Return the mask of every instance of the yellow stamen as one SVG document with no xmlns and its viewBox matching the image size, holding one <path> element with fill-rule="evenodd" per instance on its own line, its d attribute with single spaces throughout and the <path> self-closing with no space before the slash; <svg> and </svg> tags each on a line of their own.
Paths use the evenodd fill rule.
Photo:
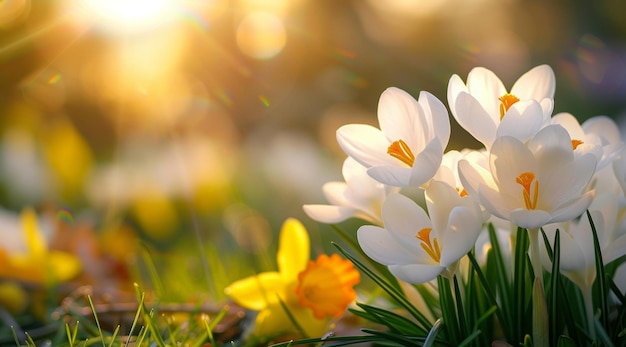
<svg viewBox="0 0 626 347">
<path fill-rule="evenodd" d="M 387 148 L 387 153 L 405 163 L 410 167 L 412 167 L 415 159 L 415 157 L 409 147 L 402 139 L 395 141 Z"/>
<path fill-rule="evenodd" d="M 440 247 L 436 238 L 435 237 L 432 244 L 430 240 L 430 234 L 433 228 L 424 228 L 417 233 L 416 237 L 422 241 L 420 245 L 426 252 L 436 263 L 440 263 L 441 252 Z"/>
<path fill-rule="evenodd" d="M 584 143 L 583 141 L 576 139 L 572 139 L 574 140 L 571 140 L 572 145 L 572 149 L 574 150 L 580 145 Z"/>
<path fill-rule="evenodd" d="M 520 100 L 519 98 L 511 94 L 508 93 L 498 98 L 498 100 L 501 102 L 500 107 L 500 119 L 501 121 L 505 114 L 507 110 L 508 111 L 511 106 Z"/>
<path fill-rule="evenodd" d="M 535 178 L 535 174 L 531 172 L 522 172 L 516 179 L 516 183 L 522 185 L 524 191 L 522 191 L 526 209 L 531 210 L 536 209 L 538 200 L 539 182 Z M 532 199 L 531 198 L 531 186 L 533 182 L 535 182 L 534 187 Z"/>
<path fill-rule="evenodd" d="M 460 196 L 460 197 L 464 197 L 469 195 L 468 194 L 466 190 L 464 189 L 462 189 L 458 187 L 456 189 Z"/>
</svg>

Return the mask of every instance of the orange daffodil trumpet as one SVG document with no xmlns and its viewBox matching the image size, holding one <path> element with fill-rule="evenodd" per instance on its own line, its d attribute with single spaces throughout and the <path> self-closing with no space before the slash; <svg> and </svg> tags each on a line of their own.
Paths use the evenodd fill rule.
<svg viewBox="0 0 626 347">
<path fill-rule="evenodd" d="M 285 221 L 281 230 L 277 257 L 278 271 L 264 272 L 257 275 L 236 281 L 225 289 L 225 293 L 240 305 L 246 308 L 259 311 L 251 335 L 269 338 L 281 335 L 302 335 L 310 337 L 320 336 L 326 332 L 332 319 L 341 316 L 357 296 L 353 288 L 359 281 L 360 275 L 350 262 L 334 254 L 330 256 L 323 254 L 316 261 L 309 260 L 310 241 L 307 231 L 298 220 L 290 218 Z"/>
<path fill-rule="evenodd" d="M 367 173 L 377 181 L 391 186 L 402 187 L 412 186 L 417 187 L 429 181 L 438 169 L 450 136 L 450 126 L 448 114 L 444 105 L 438 99 L 428 92 L 421 92 L 417 101 L 403 90 L 396 88 L 389 88 L 381 94 L 378 107 L 378 118 L 380 129 L 364 124 L 351 124 L 340 127 L 337 131 L 337 141 L 346 154 L 369 169 Z"/>
<path fill-rule="evenodd" d="M 455 271 L 457 263 L 473 246 L 482 228 L 482 213 L 477 203 L 473 199 L 461 197 L 455 189 L 443 182 L 433 181 L 425 192 L 428 214 L 412 200 L 403 195 L 393 194 L 388 197 L 381 209 L 385 228 L 366 225 L 359 228 L 357 235 L 359 244 L 368 256 L 378 262 L 387 266 L 392 274 L 402 280 L 411 283 L 422 283 L 430 281 L 440 274 L 452 275 Z"/>
<path fill-rule="evenodd" d="M 467 83 L 464 83 L 458 75 L 453 75 L 449 81 L 447 95 L 449 105 L 452 115 L 461 126 L 488 149 L 498 136 L 513 136 L 523 141 L 528 139 L 548 122 L 553 108 L 553 100 L 555 89 L 555 77 L 551 68 L 546 65 L 540 65 L 523 74 L 514 84 L 509 93 L 499 78 L 491 71 L 482 67 L 478 67 L 471 70 L 467 78 Z"/>
</svg>

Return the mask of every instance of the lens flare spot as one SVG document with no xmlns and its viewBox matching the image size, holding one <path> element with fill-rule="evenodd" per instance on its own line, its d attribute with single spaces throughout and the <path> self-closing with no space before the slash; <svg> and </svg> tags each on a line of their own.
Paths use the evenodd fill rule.
<svg viewBox="0 0 626 347">
<path fill-rule="evenodd" d="M 57 215 L 56 215 L 58 220 L 62 221 L 67 224 L 73 224 L 74 222 L 74 217 L 72 213 L 73 212 L 68 209 L 59 209 L 61 210 L 57 211 Z"/>
<path fill-rule="evenodd" d="M 286 33 L 282 20 L 273 14 L 262 12 L 254 12 L 246 16 L 240 23 L 237 29 L 236 38 L 239 49 L 245 54 L 253 58 L 262 60 L 267 59 L 271 59 L 280 53 L 286 44 Z"/>
<path fill-rule="evenodd" d="M 262 102 L 265 107 L 269 107 L 270 103 L 268 99 L 264 96 L 263 95 L 259 95 L 258 99 Z"/>
<path fill-rule="evenodd" d="M 47 80 L 48 84 L 57 84 L 61 79 L 61 74 L 59 73 L 57 73 L 53 75 Z"/>
</svg>

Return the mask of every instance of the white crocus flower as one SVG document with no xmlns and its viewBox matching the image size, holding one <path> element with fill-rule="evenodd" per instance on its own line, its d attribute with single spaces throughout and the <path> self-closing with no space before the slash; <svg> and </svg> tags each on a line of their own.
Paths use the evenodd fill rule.
<svg viewBox="0 0 626 347">
<path fill-rule="evenodd" d="M 510 221 L 523 228 L 538 228 L 546 224 L 570 220 L 582 214 L 592 201 L 594 191 L 585 192 L 585 188 L 595 172 L 596 162 L 595 156 L 588 154 L 574 156 L 569 135 L 565 129 L 558 125 L 551 125 L 542 129 L 527 145 L 515 138 L 506 136 L 496 139 L 490 153 L 490 171 L 492 178 L 485 176 L 484 172 L 476 174 L 467 169 L 470 165 L 460 163 L 460 176 L 469 183 L 465 187 L 477 187 L 481 203 L 493 215 Z"/>
<path fill-rule="evenodd" d="M 398 194 L 390 194 L 383 206 L 383 214 L 384 228 L 369 225 L 360 227 L 357 233 L 358 242 L 365 253 L 374 260 L 387 266 L 392 274 L 401 280 L 411 283 L 422 283 L 430 281 L 442 273 L 449 276 L 455 272 L 458 262 L 474 245 L 482 226 L 482 218 L 480 209 L 473 199 L 460 197 L 456 189 L 440 181 L 433 181 L 425 192 L 427 208 L 430 218 L 424 210 L 408 197 Z"/>
<path fill-rule="evenodd" d="M 444 105 L 438 99 L 428 92 L 421 92 L 418 101 L 407 93 L 397 88 L 389 88 L 381 94 L 378 107 L 378 118 L 381 130 L 366 124 L 347 124 L 337 130 L 337 141 L 346 154 L 368 168 L 368 174 L 379 182 L 389 185 L 400 187 L 413 186 L 417 187 L 429 181 L 440 166 L 442 156 L 450 135 L 450 126 L 448 114 Z"/>
<path fill-rule="evenodd" d="M 544 125 L 548 122 L 553 109 L 553 100 L 555 88 L 555 77 L 551 68 L 547 65 L 540 65 L 523 74 L 514 84 L 509 93 L 499 78 L 491 71 L 482 67 L 473 68 L 468 75 L 467 83 L 464 83 L 458 75 L 453 75 L 449 81 L 447 95 L 451 113 L 460 125 L 488 149 L 498 136 L 513 136 L 523 141 L 531 137 Z"/>
<path fill-rule="evenodd" d="M 345 182 L 329 182 L 323 185 L 323 191 L 330 205 L 308 204 L 303 206 L 305 213 L 311 218 L 319 222 L 329 224 L 338 223 L 353 217 L 360 218 L 378 225 L 382 225 L 381 209 L 384 200 L 389 193 L 397 190 L 397 188 L 387 186 L 371 178 L 367 173 L 365 167 L 361 165 L 349 156 L 344 162 L 342 171 Z"/>
<path fill-rule="evenodd" d="M 608 117 L 604 116 L 598 116 L 590 118 L 581 125 L 575 117 L 569 113 L 560 113 L 551 118 L 551 124 L 558 124 L 564 127 L 568 132 L 572 140 L 572 146 L 575 154 L 579 155 L 587 153 L 592 153 L 596 158 L 598 162 L 597 168 L 601 169 L 612 163 L 619 153 L 623 145 L 620 138 L 619 130 L 615 122 Z"/>
</svg>

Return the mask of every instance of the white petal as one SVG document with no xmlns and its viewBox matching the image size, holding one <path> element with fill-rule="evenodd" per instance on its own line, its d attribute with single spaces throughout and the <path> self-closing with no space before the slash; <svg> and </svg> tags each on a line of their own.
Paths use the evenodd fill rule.
<svg viewBox="0 0 626 347">
<path fill-rule="evenodd" d="M 586 193 L 578 199 L 576 199 L 556 210 L 551 213 L 552 217 L 550 221 L 552 223 L 568 221 L 582 215 L 585 211 L 590 205 L 593 200 L 595 191 L 591 191 Z"/>
<path fill-rule="evenodd" d="M 538 228 L 542 226 L 552 222 L 551 217 L 552 217 L 548 212 L 541 210 L 528 210 L 524 208 L 520 208 L 514 210 L 510 212 L 509 216 L 509 220 L 516 225 L 523 228 Z"/>
<path fill-rule="evenodd" d="M 581 195 L 588 184 L 595 173 L 596 159 L 592 154 L 586 154 L 574 161 L 553 166 L 549 166 L 545 163 L 540 174 L 537 178 L 540 184 L 540 206 L 544 204 L 551 209 L 557 208 L 568 201 Z"/>
<path fill-rule="evenodd" d="M 449 216 L 447 230 L 445 234 L 441 236 L 442 251 L 440 260 L 440 264 L 444 266 L 449 266 L 464 256 L 474 245 L 482 228 L 482 217 L 480 209 L 476 206 L 469 208 L 464 206 L 454 207 Z"/>
<path fill-rule="evenodd" d="M 362 249 L 369 257 L 377 262 L 385 265 L 408 264 L 416 262 L 416 258 L 412 252 L 404 245 L 398 243 L 395 238 L 391 236 L 389 231 L 379 227 L 366 225 L 360 227 L 357 231 L 357 240 Z"/>
<path fill-rule="evenodd" d="M 319 222 L 327 224 L 333 224 L 341 222 L 346 220 L 354 216 L 357 212 L 357 210 L 353 208 L 329 205 L 307 204 L 303 206 L 304 212 L 312 219 Z"/>
<path fill-rule="evenodd" d="M 415 284 L 428 282 L 436 278 L 446 268 L 443 266 L 434 265 L 414 264 L 409 264 L 407 265 L 401 265 L 389 266 L 390 272 L 396 277 L 406 282 Z"/>
<path fill-rule="evenodd" d="M 500 102 L 498 98 L 506 94 L 506 89 L 500 79 L 491 71 L 482 67 L 478 67 L 471 70 L 467 79 L 467 86 L 469 93 L 475 97 L 489 114 L 493 117 L 499 117 Z"/>
<path fill-rule="evenodd" d="M 525 101 L 520 101 L 511 106 L 504 116 L 497 130 L 496 137 L 507 136 L 511 136 L 516 138 L 523 142 L 525 142 L 534 136 L 545 124 L 543 112 L 539 103 L 533 100 L 529 100 Z"/>
<path fill-rule="evenodd" d="M 343 206 L 349 206 L 349 201 L 346 197 L 347 190 L 349 189 L 347 184 L 344 182 L 328 182 L 322 185 L 322 190 L 326 198 L 330 204 L 334 205 Z"/>
<path fill-rule="evenodd" d="M 378 106 L 378 118 L 381 130 L 385 137 L 391 142 L 401 139 L 407 143 L 412 150 L 423 146 L 424 140 L 421 134 L 425 133 L 424 127 L 427 126 L 423 113 L 417 101 L 409 93 L 397 88 L 392 87 L 385 90 L 381 95 Z"/>
<path fill-rule="evenodd" d="M 596 116 L 586 120 L 582 125 L 584 132 L 588 134 L 590 133 L 599 135 L 605 139 L 611 144 L 617 144 L 622 142 L 620 132 L 618 127 L 614 120 L 606 116 Z"/>
<path fill-rule="evenodd" d="M 556 162 L 561 163 L 571 161 L 573 157 L 573 153 L 571 139 L 566 129 L 559 125 L 548 125 L 539 131 L 534 138 L 529 141 L 528 148 L 533 152 L 539 163 L 539 165 L 557 165 Z"/>
<path fill-rule="evenodd" d="M 509 220 L 509 215 L 511 211 L 522 206 L 521 201 L 519 203 L 509 196 L 503 194 L 485 185 L 479 185 L 478 190 L 479 200 L 488 212 L 502 219 Z"/>
<path fill-rule="evenodd" d="M 626 235 L 622 235 L 622 236 L 613 241 L 604 249 L 602 254 L 603 256 L 603 261 L 605 265 L 613 261 L 619 257 L 626 255 Z"/>
<path fill-rule="evenodd" d="M 418 100 L 419 104 L 423 110 L 426 117 L 430 121 L 432 128 L 429 132 L 432 136 L 438 139 L 441 145 L 441 148 L 445 148 L 448 144 L 450 133 L 450 123 L 448 114 L 446 108 L 440 100 L 430 93 L 424 91 L 420 93 Z"/>
<path fill-rule="evenodd" d="M 433 227 L 425 211 L 411 199 L 401 194 L 390 194 L 384 202 L 382 212 L 385 228 L 405 241 L 412 244 L 418 245 L 420 242 L 414 237 L 421 229 Z"/>
<path fill-rule="evenodd" d="M 583 252 L 578 242 L 571 233 L 565 232 L 567 231 L 561 228 L 560 233 L 560 255 L 561 253 L 560 262 L 561 270 L 571 271 L 585 268 L 587 266 L 585 257 L 581 256 Z M 550 243 L 554 250 L 554 240 L 556 233 L 556 228 L 565 224 L 557 223 L 559 224 L 551 224 L 543 228 Z"/>
<path fill-rule="evenodd" d="M 383 166 L 375 166 L 377 167 L 372 167 L 367 170 L 368 175 L 375 180 L 384 184 L 396 187 L 405 187 L 410 185 L 411 173 L 411 169 L 407 167 Z"/>
<path fill-rule="evenodd" d="M 529 99 L 541 100 L 545 98 L 554 98 L 555 88 L 555 76 L 553 71 L 549 65 L 540 65 L 530 70 L 521 76 L 514 84 L 511 90 L 511 94 L 515 95 L 522 100 Z"/>
<path fill-rule="evenodd" d="M 475 97 L 465 92 L 461 92 L 456 99 L 455 105 L 449 105 L 457 110 L 455 118 L 461 127 L 488 148 L 490 148 L 495 136 L 496 131 L 499 120 L 495 120 L 483 107 Z"/>
<path fill-rule="evenodd" d="M 554 107 L 554 103 L 553 99 L 549 98 L 545 98 L 539 101 L 542 108 L 544 115 L 544 119 L 548 122 L 551 116 Z"/>
<path fill-rule="evenodd" d="M 533 155 L 527 147 L 521 141 L 509 136 L 497 138 L 491 150 L 490 161 L 490 169 L 501 193 L 521 197 L 520 189 L 521 187 L 516 181 L 517 177 L 524 172 L 538 172 L 537 164 Z"/>
<path fill-rule="evenodd" d="M 411 186 L 418 187 L 425 183 L 433 177 L 441 164 L 441 162 L 443 155 L 443 149 L 439 141 L 433 139 L 420 153 L 416 155 L 413 166 L 411 170 L 409 184 Z"/>
<path fill-rule="evenodd" d="M 372 126 L 361 124 L 348 124 L 339 128 L 336 133 L 337 141 L 344 152 L 349 156 L 353 158 L 365 167 L 370 167 L 376 165 L 401 165 L 400 161 L 386 153 L 390 144 L 381 131 Z"/>
<path fill-rule="evenodd" d="M 551 124 L 556 124 L 560 125 L 566 129 L 569 134 L 571 139 L 575 139 L 582 140 L 585 138 L 585 134 L 581 126 L 576 118 L 572 114 L 563 112 L 553 116 L 551 120 Z"/>
<path fill-rule="evenodd" d="M 441 181 L 433 181 L 425 191 L 425 196 L 427 207 L 433 228 L 437 233 L 441 232 L 444 233 L 448 226 L 449 215 L 453 208 L 461 204 L 461 198 L 455 188 Z"/>
<path fill-rule="evenodd" d="M 451 105 L 451 110 L 452 113 L 455 118 L 458 118 L 458 115 L 456 113 L 456 108 L 452 106 L 456 104 L 456 100 L 458 96 L 461 92 L 469 93 L 465 84 L 458 75 L 454 74 L 450 79 L 448 85 L 447 92 L 447 96 L 448 104 Z"/>
<path fill-rule="evenodd" d="M 476 197 L 478 196 L 478 187 L 481 183 L 491 187 L 495 186 L 491 173 L 488 169 L 477 164 L 464 159 L 464 160 L 459 161 L 458 165 L 459 177 L 462 184 L 468 195 Z"/>
</svg>

